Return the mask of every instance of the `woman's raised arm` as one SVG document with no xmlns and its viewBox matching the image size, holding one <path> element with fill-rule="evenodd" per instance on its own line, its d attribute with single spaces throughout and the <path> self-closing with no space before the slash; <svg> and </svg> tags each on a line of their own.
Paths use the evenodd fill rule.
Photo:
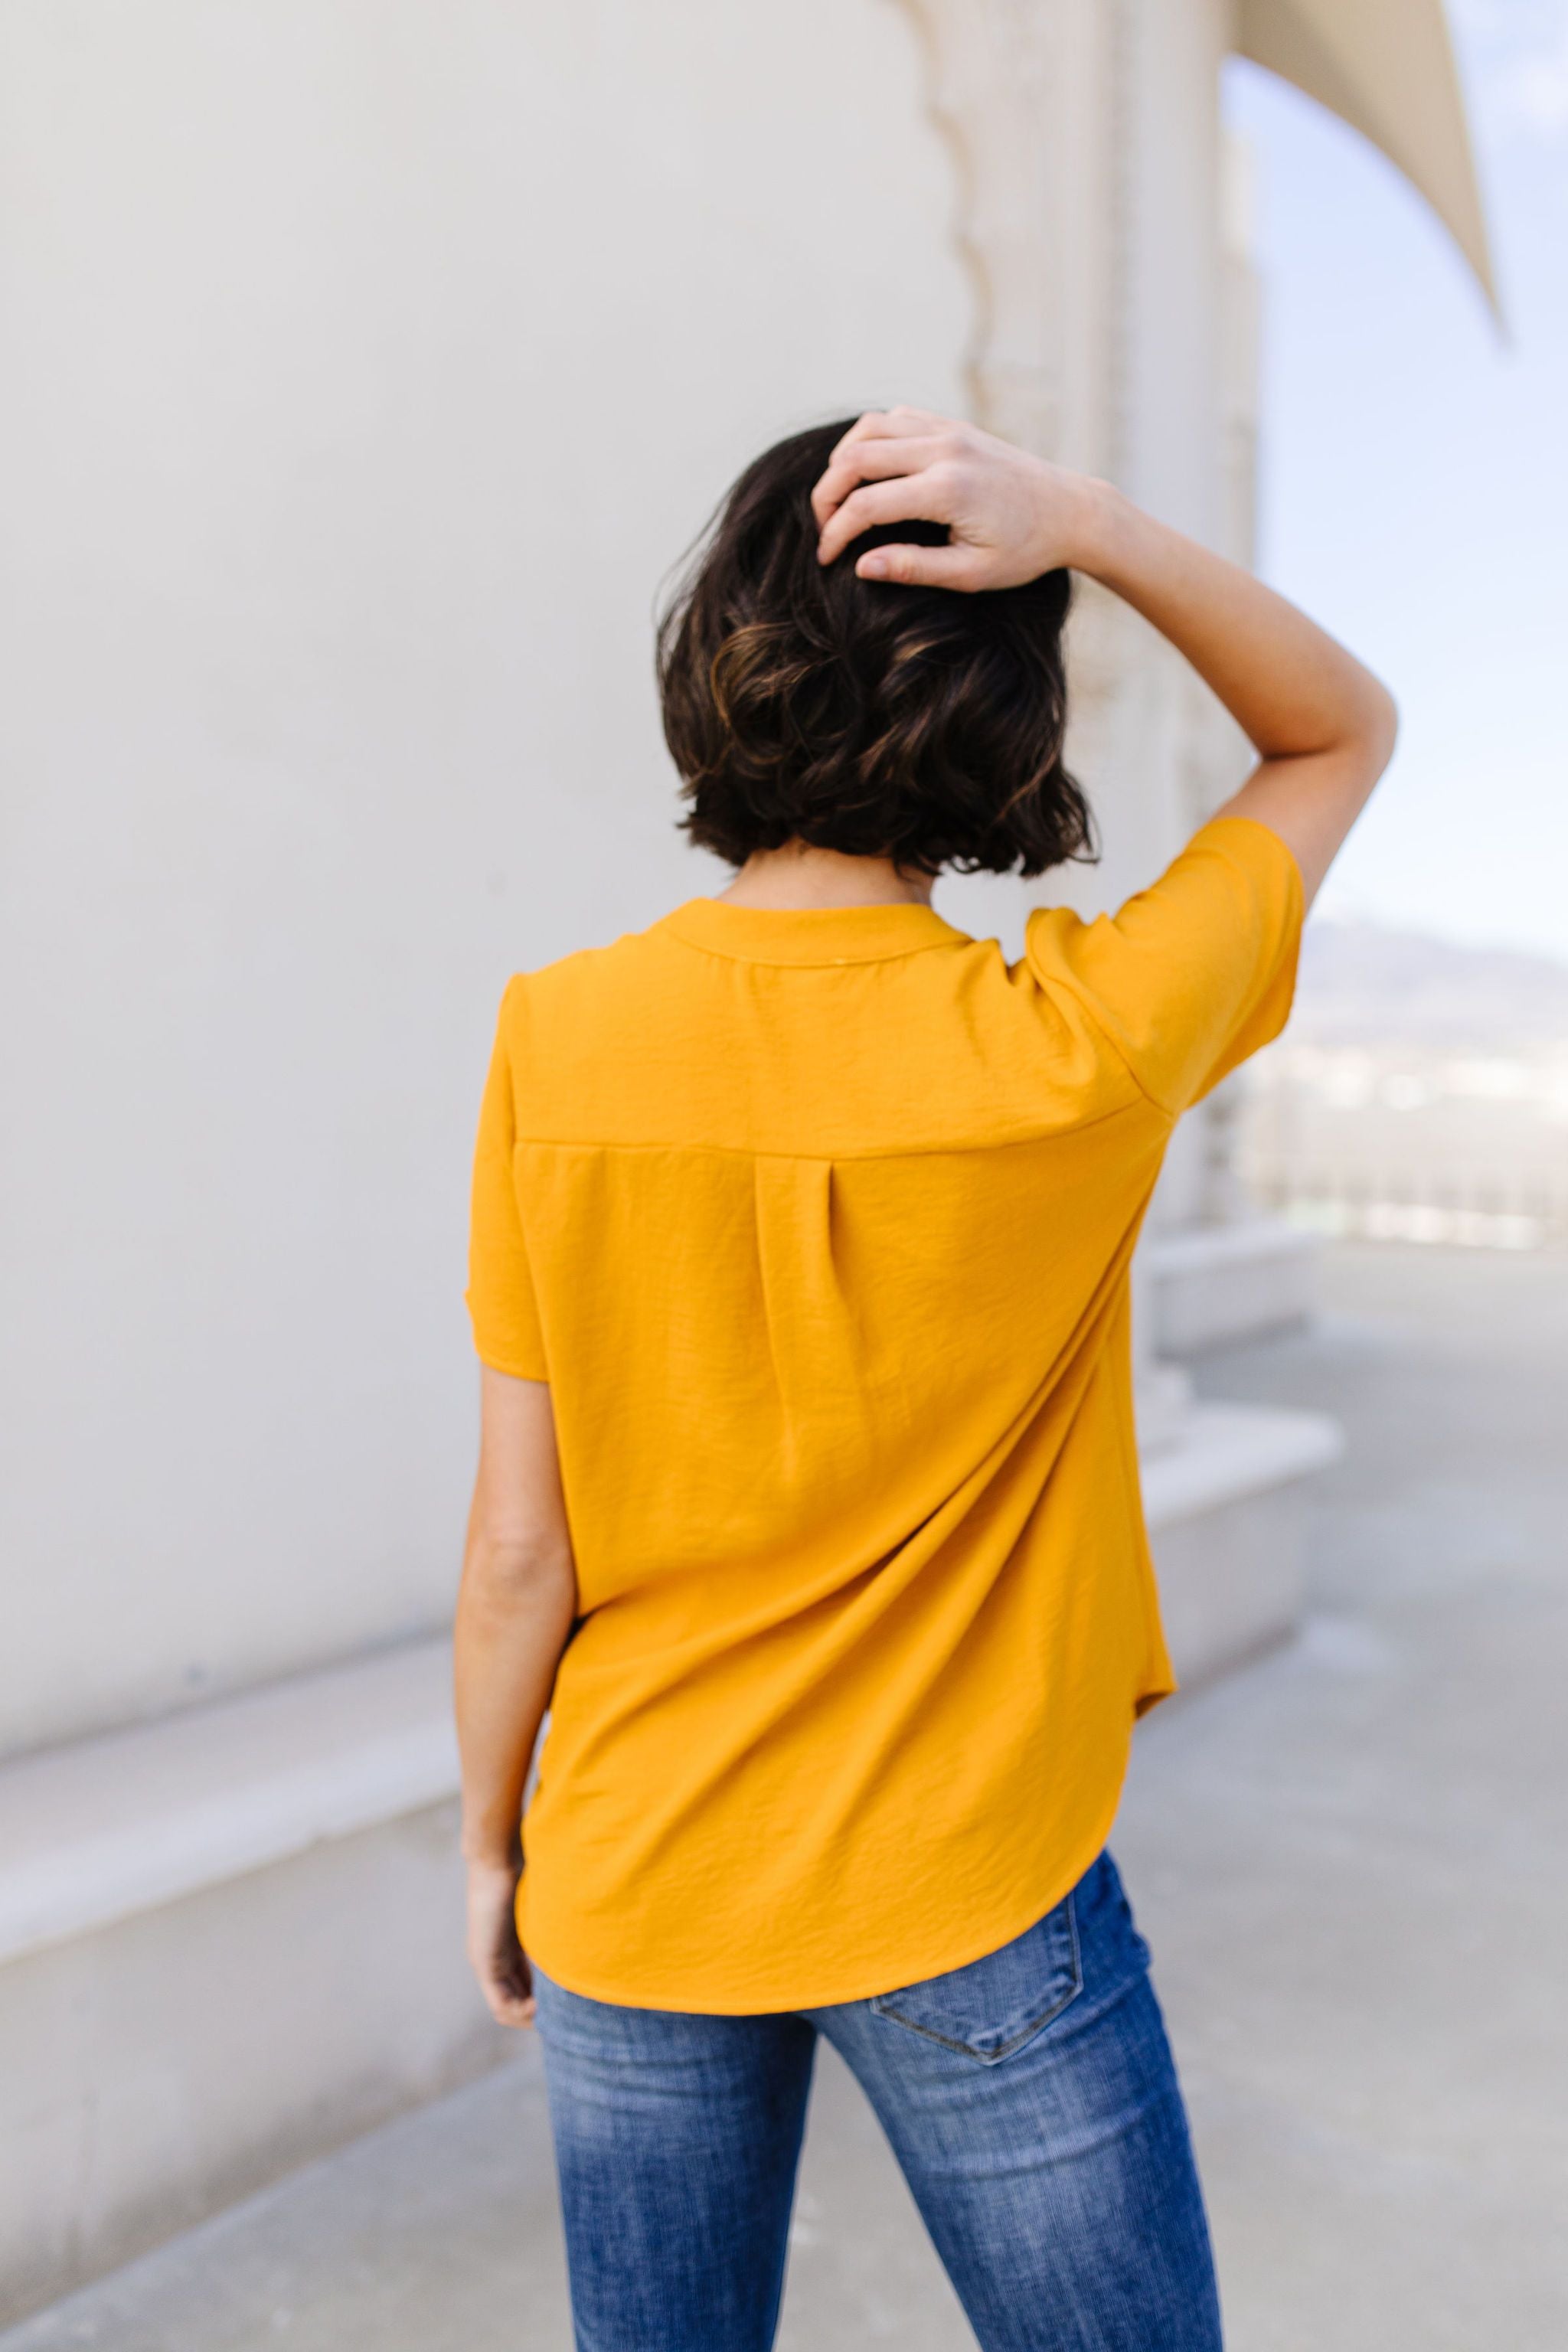
<svg viewBox="0 0 1568 2352">
<path fill-rule="evenodd" d="M 1064 565 L 1096 579 L 1131 604 L 1181 652 L 1241 726 L 1259 754 L 1259 766 L 1219 814 L 1250 817 L 1273 828 L 1297 857 L 1309 903 L 1392 754 L 1397 725 L 1394 700 L 1374 676 L 1324 631 L 1251 574 L 1143 512 L 1110 485 L 1047 463 L 972 426 L 910 408 L 865 415 L 839 444 L 813 496 L 823 562 L 832 562 L 866 530 L 919 518 L 948 526 L 947 546 L 881 545 L 859 557 L 859 577 L 974 592 L 1008 586 Z"/>
</svg>

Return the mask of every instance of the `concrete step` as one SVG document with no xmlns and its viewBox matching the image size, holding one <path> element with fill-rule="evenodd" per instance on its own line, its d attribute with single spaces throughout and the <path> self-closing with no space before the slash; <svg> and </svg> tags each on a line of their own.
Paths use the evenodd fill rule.
<svg viewBox="0 0 1568 2352">
<path fill-rule="evenodd" d="M 1140 1253 L 1141 1275 L 1150 1318 L 1148 1339 L 1160 1357 L 1184 1357 L 1300 1325 L 1310 1316 L 1316 1301 L 1321 1239 L 1274 1217 L 1252 1215 L 1213 1225 L 1191 1225 L 1148 1233 Z"/>
</svg>

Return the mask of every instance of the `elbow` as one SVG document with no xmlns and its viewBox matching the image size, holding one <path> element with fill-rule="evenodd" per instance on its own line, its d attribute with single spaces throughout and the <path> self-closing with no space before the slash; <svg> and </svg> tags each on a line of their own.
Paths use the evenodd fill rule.
<svg viewBox="0 0 1568 2352">
<path fill-rule="evenodd" d="M 1364 804 L 1390 763 L 1397 740 L 1400 715 L 1394 697 L 1376 677 L 1359 667 L 1353 692 L 1342 707 L 1337 724 L 1320 749 L 1328 764 L 1323 772 L 1339 781 L 1354 811 Z"/>
<path fill-rule="evenodd" d="M 1372 747 L 1377 759 L 1377 772 L 1380 775 L 1391 761 L 1398 739 L 1400 718 L 1398 706 L 1392 693 L 1381 681 L 1374 678 L 1371 681 L 1373 691 L 1373 705 L 1370 722 Z"/>
<path fill-rule="evenodd" d="M 1369 792 L 1389 765 L 1396 744 L 1399 727 L 1399 708 L 1388 688 L 1373 673 L 1363 671 L 1362 691 L 1358 698 L 1353 727 L 1347 730 L 1346 740 L 1353 743 L 1365 775 L 1365 788 Z"/>
<path fill-rule="evenodd" d="M 472 1537 L 465 1562 L 463 1581 L 467 1596 L 490 1615 L 574 1614 L 576 1599 L 575 1569 L 569 1544 L 563 1538 L 542 1536 L 507 1537 L 480 1531 Z"/>
</svg>

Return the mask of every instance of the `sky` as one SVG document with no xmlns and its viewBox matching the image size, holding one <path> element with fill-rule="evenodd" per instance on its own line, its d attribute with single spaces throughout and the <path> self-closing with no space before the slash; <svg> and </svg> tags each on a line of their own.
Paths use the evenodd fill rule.
<svg viewBox="0 0 1568 2352">
<path fill-rule="evenodd" d="M 1394 762 L 1328 882 L 1322 910 L 1476 944 L 1512 946 L 1568 960 L 1568 0 L 1449 0 L 1507 323 L 1501 335 L 1445 231 L 1390 165 L 1355 134 L 1277 79 L 1238 60 L 1226 67 L 1226 113 L 1251 142 L 1257 162 L 1258 255 L 1265 278 L 1259 564 L 1265 575 L 1372 664 L 1400 700 L 1403 733 Z"/>
</svg>

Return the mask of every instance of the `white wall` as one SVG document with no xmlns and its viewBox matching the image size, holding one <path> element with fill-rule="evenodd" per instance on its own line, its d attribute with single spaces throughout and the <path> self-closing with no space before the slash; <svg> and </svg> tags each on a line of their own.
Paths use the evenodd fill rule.
<svg viewBox="0 0 1568 2352">
<path fill-rule="evenodd" d="M 0 0 L 0 478 L 5 827 L 3 921 L 5 1523 L 0 1744 L 18 1748 L 134 1717 L 440 1622 L 450 1606 L 473 1382 L 460 1298 L 468 1150 L 493 1012 L 506 973 L 652 917 L 718 877 L 680 843 L 650 686 L 649 612 L 657 583 L 737 466 L 767 438 L 821 415 L 901 397 L 956 407 L 970 294 L 949 245 L 951 165 L 923 113 L 913 31 L 893 0 L 795 0 L 789 10 L 626 0 Z"/>
<path fill-rule="evenodd" d="M 1132 0 L 1138 36 L 1131 47 L 1129 121 L 1133 195 L 1131 266 L 1128 288 L 1127 490 L 1164 520 L 1210 544 L 1217 543 L 1223 524 L 1220 460 L 1220 68 L 1227 45 L 1229 9 L 1226 0 Z"/>
</svg>

